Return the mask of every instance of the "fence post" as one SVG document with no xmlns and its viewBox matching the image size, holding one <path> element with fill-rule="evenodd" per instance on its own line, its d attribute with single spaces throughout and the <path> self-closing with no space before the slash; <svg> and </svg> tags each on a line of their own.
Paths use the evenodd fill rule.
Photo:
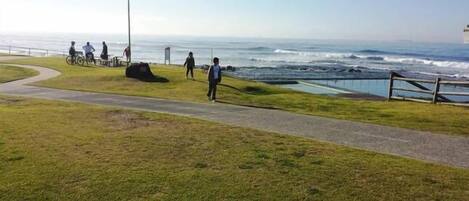
<svg viewBox="0 0 469 201">
<path fill-rule="evenodd" d="M 390 75 L 389 92 L 388 90 L 388 100 L 392 100 L 391 99 L 393 95 L 394 81 L 395 73 L 393 72 L 391 72 Z"/>
<path fill-rule="evenodd" d="M 9 46 L 9 55 L 11 55 L 11 46 Z"/>
<path fill-rule="evenodd" d="M 435 104 L 438 102 L 438 97 L 440 88 L 440 84 L 441 78 L 440 77 L 436 78 L 436 79 L 434 91 L 432 103 Z"/>
<path fill-rule="evenodd" d="M 214 50 L 215 49 L 211 48 L 211 59 L 209 64 L 211 64 L 213 62 L 214 56 Z"/>
<path fill-rule="evenodd" d="M 28 51 L 28 55 L 31 56 L 31 48 L 29 48 Z"/>
</svg>

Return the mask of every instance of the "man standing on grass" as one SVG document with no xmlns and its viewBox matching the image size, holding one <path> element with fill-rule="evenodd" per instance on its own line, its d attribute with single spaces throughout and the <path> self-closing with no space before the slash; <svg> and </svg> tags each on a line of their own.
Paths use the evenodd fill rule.
<svg viewBox="0 0 469 201">
<path fill-rule="evenodd" d="M 85 56 L 88 60 L 89 58 L 96 66 L 96 61 L 94 57 L 94 52 L 96 51 L 94 47 L 89 43 L 91 42 L 87 42 L 85 46 L 83 46 L 83 50 L 85 51 Z"/>
<path fill-rule="evenodd" d="M 126 61 L 129 62 L 130 61 L 131 51 L 129 46 L 125 48 L 123 53 L 123 57 L 124 55 L 126 57 Z"/>
<path fill-rule="evenodd" d="M 108 60 L 108 47 L 105 41 L 103 41 L 103 49 L 101 55 L 101 59 L 106 60 Z"/>
<path fill-rule="evenodd" d="M 221 67 L 219 65 L 219 58 L 215 57 L 213 61 L 214 65 L 210 67 L 209 71 L 208 72 L 209 90 L 207 95 L 210 101 L 216 102 L 216 99 L 217 85 L 221 83 L 222 77 Z"/>
<path fill-rule="evenodd" d="M 193 52 L 190 52 L 188 57 L 187 57 L 185 62 L 184 65 L 187 69 L 186 72 L 186 78 L 187 80 L 190 72 L 191 75 L 191 79 L 194 80 L 194 75 L 193 71 L 195 66 L 195 60 L 193 56 Z"/>
</svg>

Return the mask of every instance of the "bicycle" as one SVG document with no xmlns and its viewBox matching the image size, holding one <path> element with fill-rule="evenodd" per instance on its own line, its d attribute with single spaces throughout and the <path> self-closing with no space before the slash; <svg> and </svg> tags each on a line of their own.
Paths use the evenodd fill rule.
<svg viewBox="0 0 469 201">
<path fill-rule="evenodd" d="M 69 55 L 69 56 L 66 57 L 66 63 L 70 65 L 74 65 L 77 64 L 83 66 L 84 66 L 86 58 L 85 60 L 85 58 L 83 52 L 76 52 L 74 56 L 73 57 Z"/>
<path fill-rule="evenodd" d="M 84 60 L 82 65 L 83 67 L 85 62 L 87 66 L 91 63 L 95 64 L 96 66 L 96 60 L 95 60 L 93 55 L 92 54 L 92 53 L 88 55 L 85 55 Z"/>
</svg>

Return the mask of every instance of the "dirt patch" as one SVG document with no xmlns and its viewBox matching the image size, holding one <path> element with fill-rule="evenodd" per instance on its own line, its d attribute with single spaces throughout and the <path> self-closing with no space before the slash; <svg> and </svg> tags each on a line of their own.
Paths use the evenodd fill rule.
<svg viewBox="0 0 469 201">
<path fill-rule="evenodd" d="M 21 99 L 7 98 L 0 98 L 0 104 L 9 105 L 17 104 L 22 102 L 25 101 Z"/>
<path fill-rule="evenodd" d="M 272 93 L 270 93 L 264 89 L 263 88 L 251 86 L 248 86 L 242 89 L 245 93 L 246 93 L 254 95 L 268 95 Z"/>
<path fill-rule="evenodd" d="M 111 111 L 106 113 L 105 115 L 106 119 L 110 121 L 113 130 L 129 130 L 146 127 L 150 126 L 154 122 L 136 113 L 125 111 L 115 110 L 117 111 Z"/>
<path fill-rule="evenodd" d="M 363 100 L 380 101 L 386 100 L 386 98 L 378 96 L 367 94 L 341 94 L 337 96 L 351 99 Z"/>
</svg>

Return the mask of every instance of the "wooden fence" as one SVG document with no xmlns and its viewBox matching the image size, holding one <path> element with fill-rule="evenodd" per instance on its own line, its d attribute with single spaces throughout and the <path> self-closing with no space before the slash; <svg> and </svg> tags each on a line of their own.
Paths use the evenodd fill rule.
<svg viewBox="0 0 469 201">
<path fill-rule="evenodd" d="M 407 78 L 397 73 L 392 72 L 390 76 L 389 92 L 388 97 L 389 100 L 403 100 L 420 102 L 438 104 L 449 104 L 456 105 L 469 106 L 469 102 L 456 102 L 446 97 L 449 96 L 454 96 L 469 97 L 469 92 L 458 92 L 442 91 L 441 89 L 443 85 L 454 86 L 464 86 L 469 88 L 469 81 L 455 81 L 443 80 L 439 77 L 434 80 L 419 79 L 411 78 Z M 429 99 L 414 97 L 408 97 L 400 96 L 396 95 L 395 91 L 410 92 L 420 94 L 424 94 L 432 96 L 431 100 Z M 415 88 L 396 87 L 396 81 L 401 81 L 409 84 Z M 431 85 L 434 86 L 430 88 L 423 85 L 424 84 Z"/>
</svg>

